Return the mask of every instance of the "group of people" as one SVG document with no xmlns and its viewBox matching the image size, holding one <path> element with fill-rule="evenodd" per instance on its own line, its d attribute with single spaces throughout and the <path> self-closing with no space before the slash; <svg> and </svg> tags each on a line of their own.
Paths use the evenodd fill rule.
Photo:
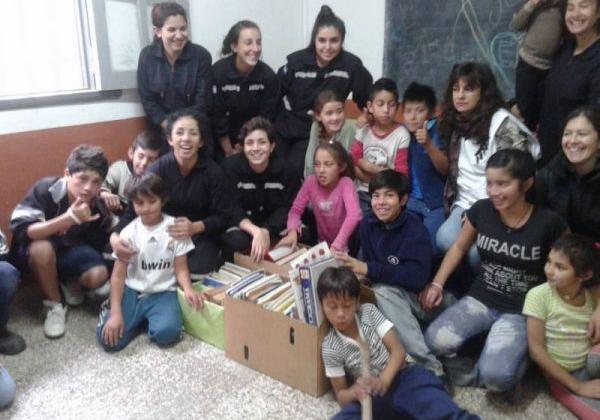
<svg viewBox="0 0 600 420">
<path fill-rule="evenodd" d="M 556 396 L 578 414 L 600 409 L 600 370 L 592 363 L 600 333 L 598 246 L 600 239 L 600 2 L 596 0 L 527 0 L 514 17 L 514 28 L 529 28 L 519 52 L 516 105 L 511 113 L 487 64 L 461 62 L 452 67 L 438 117 L 434 89 L 413 81 L 401 95 L 392 79 L 373 80 L 359 58 L 344 50 L 345 23 L 324 5 L 314 24 L 309 47 L 289 55 L 277 74 L 261 60 L 261 31 L 255 23 L 241 20 L 230 29 L 223 43 L 223 57 L 212 66 L 209 52 L 188 40 L 186 12 L 178 3 L 158 3 L 152 10 L 155 40 L 139 54 L 138 91 L 151 128 L 135 138 L 125 160 L 110 164 L 100 147 L 81 144 L 69 154 L 63 176 L 40 179 L 15 208 L 9 221 L 13 239 L 9 254 L 3 235 L 0 250 L 8 259 L 0 262 L 0 353 L 16 354 L 26 347 L 22 338 L 6 329 L 9 305 L 20 279 L 19 269 L 36 279 L 44 296 L 46 337 L 57 338 L 65 333 L 67 307 L 81 305 L 85 295 L 105 297 L 96 332 L 98 343 L 108 351 L 121 350 L 146 326 L 149 338 L 163 347 L 178 342 L 183 322 L 175 291 L 178 284 L 191 307 L 201 308 L 205 297 L 192 287 L 192 280 L 216 269 L 235 252 L 247 252 L 258 262 L 273 247 L 326 241 L 342 267 L 324 272 L 317 291 L 331 328 L 322 345 L 324 365 L 342 409 L 338 418 L 360 417 L 359 400 L 370 394 L 379 417 L 471 418 L 454 404 L 443 386 L 458 385 L 484 386 L 510 403 L 518 400 L 519 386 L 530 357 L 539 365 Z M 369 345 L 371 377 L 360 377 L 359 342 Z M 372 286 L 378 306 L 358 302 L 360 280 Z M 15 384 L 2 369 L 0 403 L 8 403 Z M 355 121 L 345 118 L 345 102 L 349 94 L 363 112 Z M 484 343 L 476 362 L 465 357 L 480 338 Z M 546 36 L 551 21 L 567 28 Z M 113 264 L 101 255 L 110 249 Z M 403 123 L 395 122 L 400 110 Z"/>
</svg>

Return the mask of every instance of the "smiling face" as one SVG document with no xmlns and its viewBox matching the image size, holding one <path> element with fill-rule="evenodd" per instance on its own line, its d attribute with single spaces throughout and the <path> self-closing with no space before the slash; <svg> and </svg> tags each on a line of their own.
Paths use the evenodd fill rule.
<svg viewBox="0 0 600 420">
<path fill-rule="evenodd" d="M 515 205 L 525 201 L 525 195 L 526 191 L 533 182 L 532 177 L 524 183 L 517 178 L 513 177 L 505 168 L 495 168 L 491 167 L 486 170 L 486 190 L 489 197 L 496 210 L 501 211 L 511 208 Z"/>
<path fill-rule="evenodd" d="M 142 175 L 145 171 L 147 167 L 159 157 L 159 151 L 157 150 L 144 149 L 141 147 L 136 147 L 134 151 L 131 147 L 128 151 L 128 157 L 132 164 L 133 170 L 135 175 Z"/>
<path fill-rule="evenodd" d="M 231 47 L 232 51 L 236 54 L 236 67 L 243 72 L 249 72 L 256 66 L 260 59 L 262 51 L 262 43 L 261 34 L 259 30 L 255 28 L 245 28 L 240 31 L 238 39 L 236 44 L 232 44 Z"/>
<path fill-rule="evenodd" d="M 325 67 L 341 52 L 342 46 L 342 41 L 340 31 L 332 26 L 325 26 L 318 29 L 314 42 L 317 62 L 320 67 Z"/>
<path fill-rule="evenodd" d="M 377 218 L 379 220 L 384 223 L 390 223 L 397 219 L 408 199 L 408 195 L 404 195 L 403 197 L 399 197 L 398 192 L 390 188 L 385 187 L 374 190 L 371 196 L 371 204 L 373 212 Z"/>
<path fill-rule="evenodd" d="M 176 158 L 179 163 L 186 161 L 196 160 L 198 156 L 198 151 L 203 144 L 200 133 L 200 130 L 196 119 L 190 116 L 184 116 L 175 121 L 168 139 L 168 143 L 173 147 L 173 151 Z"/>
<path fill-rule="evenodd" d="M 563 132 L 562 143 L 562 150 L 567 158 L 581 175 L 589 172 L 595 167 L 598 157 L 600 148 L 600 143 L 599 134 L 589 120 L 585 116 L 581 115 L 568 121 Z"/>
<path fill-rule="evenodd" d="M 324 149 L 317 149 L 314 159 L 314 170 L 319 184 L 326 189 L 332 189 L 337 183 L 341 174 L 345 169 L 345 165 L 341 166 L 334 158 L 330 152 Z"/>
<path fill-rule="evenodd" d="M 243 144 L 243 152 L 251 167 L 256 172 L 263 172 L 268 165 L 270 156 L 276 144 L 270 142 L 266 132 L 263 130 L 258 129 L 252 131 L 245 136 Z"/>
<path fill-rule="evenodd" d="M 353 330 L 356 322 L 355 315 L 360 305 L 357 299 L 352 298 L 347 295 L 339 296 L 332 294 L 327 294 L 322 301 L 322 306 L 325 317 L 331 325 L 343 334 L 352 335 L 348 333 Z"/>
<path fill-rule="evenodd" d="M 94 198 L 98 196 L 103 180 L 103 178 L 96 171 L 88 170 L 81 171 L 71 174 L 68 169 L 65 169 L 65 175 L 67 178 L 67 187 L 70 203 L 79 197 L 86 203 L 90 204 Z"/>
<path fill-rule="evenodd" d="M 452 92 L 452 97 L 454 106 L 457 112 L 461 114 L 468 115 L 476 108 L 479 103 L 481 95 L 481 91 L 480 87 L 471 85 L 464 79 L 460 79 L 453 85 Z"/>
<path fill-rule="evenodd" d="M 154 226 L 162 221 L 162 200 L 157 195 L 139 195 L 134 197 L 132 201 L 136 215 L 139 216 L 142 222 L 146 226 Z"/>
<path fill-rule="evenodd" d="M 322 124 L 328 136 L 332 136 L 339 132 L 342 128 L 345 118 L 344 108 L 343 103 L 335 101 L 325 103 L 319 114 L 315 114 L 315 119 Z"/>
<path fill-rule="evenodd" d="M 568 0 L 565 15 L 565 23 L 567 28 L 570 33 L 576 36 L 597 35 L 598 33 L 597 25 L 600 17 L 600 11 L 598 7 L 598 0 Z"/>
<path fill-rule="evenodd" d="M 422 128 L 424 124 L 430 117 L 430 111 L 425 102 L 414 102 L 408 101 L 403 104 L 403 119 L 404 123 L 407 128 L 411 133 L 415 133 L 417 129 Z"/>
<path fill-rule="evenodd" d="M 153 29 L 154 33 L 162 42 L 164 48 L 168 55 L 173 56 L 179 56 L 188 40 L 188 31 L 186 19 L 181 15 L 172 15 L 167 18 L 161 28 L 154 27 Z"/>
</svg>

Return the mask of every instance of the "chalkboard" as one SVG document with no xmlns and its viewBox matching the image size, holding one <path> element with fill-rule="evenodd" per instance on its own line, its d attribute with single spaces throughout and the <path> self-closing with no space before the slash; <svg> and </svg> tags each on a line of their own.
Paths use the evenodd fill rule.
<svg viewBox="0 0 600 420">
<path fill-rule="evenodd" d="M 452 66 L 457 62 L 468 61 L 480 61 L 489 64 L 495 75 L 499 86 L 507 100 L 514 96 L 514 71 L 518 59 L 517 48 L 521 35 L 510 32 L 510 23 L 513 14 L 523 4 L 523 0 L 386 0 L 386 18 L 384 64 L 384 74 L 396 80 L 401 94 L 412 80 L 427 84 L 435 88 L 438 98 L 441 101 Z"/>
</svg>

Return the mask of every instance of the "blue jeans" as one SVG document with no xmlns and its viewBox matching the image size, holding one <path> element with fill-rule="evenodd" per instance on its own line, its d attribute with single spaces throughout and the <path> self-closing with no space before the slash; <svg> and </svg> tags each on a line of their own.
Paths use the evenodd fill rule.
<svg viewBox="0 0 600 420">
<path fill-rule="evenodd" d="M 147 331 L 151 340 L 162 346 L 172 345 L 181 338 L 183 320 L 180 307 L 177 298 L 177 292 L 170 291 L 148 294 L 141 294 L 125 285 L 121 306 L 124 325 L 124 334 L 114 347 L 109 346 L 103 341 L 102 331 L 110 316 L 110 309 L 104 305 L 101 311 L 100 318 L 96 332 L 97 341 L 108 351 L 120 351 L 134 338 L 138 331 L 147 320 L 148 327 Z"/>
<path fill-rule="evenodd" d="M 472 375 L 474 385 L 481 385 L 493 391 L 509 391 L 516 387 L 524 374 L 527 363 L 527 348 L 526 319 L 523 315 L 504 313 L 490 308 L 471 296 L 465 296 L 452 306 L 446 310 L 435 320 L 431 323 L 425 333 L 425 341 L 433 353 L 438 356 L 453 357 L 467 339 L 489 330 L 485 345 Z"/>
<path fill-rule="evenodd" d="M 13 400 L 15 395 L 16 387 L 14 380 L 11 377 L 6 369 L 0 366 L 0 409 L 1 409 L 9 405 Z"/>
<path fill-rule="evenodd" d="M 443 206 L 433 209 L 429 209 L 423 200 L 410 197 L 407 203 L 407 208 L 409 211 L 421 216 L 423 222 L 429 233 L 433 248 L 433 256 L 441 256 L 442 252 L 438 246 L 437 247 L 436 235 L 440 227 L 443 223 L 445 219 L 445 211 Z"/>
<path fill-rule="evenodd" d="M 374 283 L 372 288 L 377 300 L 377 305 L 387 319 L 393 323 L 400 339 L 408 354 L 413 357 L 416 361 L 435 373 L 442 372 L 443 368 L 441 363 L 433 354 L 425 342 L 420 323 L 429 323 L 445 307 L 450 306 L 455 300 L 451 295 L 444 293 L 444 301 L 439 310 L 427 312 L 421 308 L 416 294 L 398 287 Z"/>
<path fill-rule="evenodd" d="M 441 419 L 456 420 L 479 419 L 479 417 L 471 414 L 457 406 L 444 388 L 442 382 L 434 375 L 419 365 L 411 365 L 398 372 L 385 395 L 372 397 L 372 419 L 406 419 L 433 420 Z M 344 406 L 341 411 L 331 419 L 340 420 L 361 419 L 361 406 L 359 402 L 353 402 Z"/>
<path fill-rule="evenodd" d="M 458 237 L 462 228 L 462 217 L 466 210 L 458 206 L 453 206 L 449 216 L 443 224 L 439 228 L 436 235 L 436 239 L 437 245 L 444 254 L 452 245 Z M 468 261 L 474 273 L 479 271 L 480 260 L 475 242 L 468 251 Z"/>
<path fill-rule="evenodd" d="M 9 314 L 10 304 L 17 290 L 20 279 L 20 275 L 19 271 L 6 261 L 0 261 L 0 332 L 5 329 L 9 318 Z"/>
</svg>

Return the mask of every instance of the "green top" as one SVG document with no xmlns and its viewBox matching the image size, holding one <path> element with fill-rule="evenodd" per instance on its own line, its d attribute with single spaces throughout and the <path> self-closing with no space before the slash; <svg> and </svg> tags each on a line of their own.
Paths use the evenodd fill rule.
<svg viewBox="0 0 600 420">
<path fill-rule="evenodd" d="M 319 123 L 315 121 L 312 123 L 311 127 L 309 140 L 305 157 L 304 178 L 313 173 L 314 173 L 314 154 L 319 142 Z M 342 144 L 349 154 L 351 145 L 355 139 L 356 125 L 356 120 L 346 119 L 340 131 L 334 135 L 333 140 Z"/>
</svg>

